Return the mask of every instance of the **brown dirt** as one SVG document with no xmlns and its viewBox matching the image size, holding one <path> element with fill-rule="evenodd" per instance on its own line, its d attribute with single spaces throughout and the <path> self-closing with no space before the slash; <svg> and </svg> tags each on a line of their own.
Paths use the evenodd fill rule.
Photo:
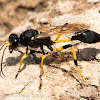
<svg viewBox="0 0 100 100">
<path fill-rule="evenodd" d="M 44 62 L 44 64 L 43 85 L 41 90 L 39 90 L 39 86 L 40 78 L 39 79 L 40 73 L 40 67 L 39 67 L 41 59 L 42 54 L 37 54 L 32 56 L 28 55 L 28 56 L 24 61 L 22 67 L 22 69 L 17 79 L 15 79 L 15 76 L 18 70 L 19 64 L 21 57 L 25 51 L 25 47 L 21 47 L 18 49 L 22 52 L 15 51 L 11 54 L 10 55 L 8 48 L 6 51 L 3 62 L 3 71 L 6 76 L 6 78 L 4 77 L 0 77 L 0 99 L 3 100 L 15 100 L 13 99 L 20 100 L 55 100 L 100 100 L 100 62 L 99 64 L 100 59 L 99 55 L 100 51 L 100 43 L 90 44 L 80 43 L 79 45 L 75 46 L 75 48 L 77 55 L 78 63 L 80 67 L 83 74 L 83 75 L 90 84 L 90 86 L 87 86 L 85 82 L 82 79 L 78 71 L 73 62 L 72 53 L 70 48 L 62 51 L 59 55 L 60 56 L 54 56 L 50 54 L 48 54 Z M 0 45 L 7 41 L 9 34 L 14 33 L 20 34 L 25 30 L 31 28 L 35 29 L 39 28 L 57 26 L 62 25 L 65 23 L 74 23 L 83 24 L 90 27 L 87 28 L 90 29 L 99 33 L 100 33 L 100 4 L 99 0 L 35 0 L 0 0 L 0 37 L 2 37 L 0 40 Z M 61 43 L 60 44 L 56 44 L 52 47 L 56 48 L 68 43 Z M 62 39 L 66 38 L 66 34 L 65 34 L 60 38 Z M 3 48 L 0 52 L 0 59 L 1 61 L 1 57 L 3 50 Z M 72 34 L 67 34 L 68 37 L 71 37 Z M 57 37 L 55 36 L 52 38 L 54 39 Z M 45 50 L 49 50 L 46 47 Z M 79 42 L 80 41 L 76 41 L 75 43 Z"/>
</svg>

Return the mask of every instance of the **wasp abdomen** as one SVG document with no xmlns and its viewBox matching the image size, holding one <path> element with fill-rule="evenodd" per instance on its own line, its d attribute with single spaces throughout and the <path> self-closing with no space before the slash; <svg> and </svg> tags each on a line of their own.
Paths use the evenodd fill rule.
<svg viewBox="0 0 100 100">
<path fill-rule="evenodd" d="M 93 31 L 87 30 L 80 30 L 82 31 L 75 32 L 71 39 L 72 40 L 79 40 L 85 43 L 93 43 L 100 42 L 100 35 Z"/>
</svg>

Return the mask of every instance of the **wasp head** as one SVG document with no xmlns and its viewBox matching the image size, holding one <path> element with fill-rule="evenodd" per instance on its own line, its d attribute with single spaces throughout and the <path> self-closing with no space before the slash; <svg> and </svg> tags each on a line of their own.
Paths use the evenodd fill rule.
<svg viewBox="0 0 100 100">
<path fill-rule="evenodd" d="M 9 40 L 9 50 L 11 54 L 14 48 L 15 50 L 17 48 L 19 43 L 19 39 L 17 35 L 12 33 L 11 35 L 10 33 Z"/>
</svg>

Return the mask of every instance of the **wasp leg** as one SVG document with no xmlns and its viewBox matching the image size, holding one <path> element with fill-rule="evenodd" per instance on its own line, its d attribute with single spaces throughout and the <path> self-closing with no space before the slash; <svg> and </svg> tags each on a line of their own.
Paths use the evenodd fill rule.
<svg viewBox="0 0 100 100">
<path fill-rule="evenodd" d="M 41 48 L 43 54 L 42 57 L 40 67 L 41 67 L 41 71 L 40 74 L 41 72 L 40 79 L 40 84 L 39 89 L 41 90 L 42 85 L 42 81 L 43 69 L 43 62 L 46 56 L 45 57 L 45 53 L 43 49 L 43 45 L 39 47 Z"/>
<path fill-rule="evenodd" d="M 61 47 L 54 49 L 52 50 L 55 51 L 62 51 L 62 50 L 73 46 L 70 44 L 69 45 L 65 45 Z"/>
<path fill-rule="evenodd" d="M 54 55 L 58 56 L 58 55 L 57 51 L 53 51 L 53 47 L 52 49 L 51 45 L 47 45 L 48 49 L 50 49 L 51 53 Z"/>
<path fill-rule="evenodd" d="M 61 34 L 58 34 L 55 41 L 58 41 L 61 36 Z"/>
<path fill-rule="evenodd" d="M 39 89 L 41 89 L 42 85 L 42 81 L 43 69 L 43 62 L 46 56 L 44 55 L 42 55 L 41 66 L 40 64 L 41 70 L 40 81 L 40 85 Z"/>
<path fill-rule="evenodd" d="M 76 57 L 76 55 L 73 45 L 72 47 L 73 55 L 74 63 L 77 67 L 82 78 L 88 85 L 90 85 L 85 79 L 82 74 L 80 67 L 78 65 Z"/>
<path fill-rule="evenodd" d="M 57 43 L 57 42 L 61 36 L 61 34 L 58 34 L 55 40 L 54 42 L 53 40 L 53 44 Z"/>
<path fill-rule="evenodd" d="M 57 40 L 53 41 L 54 43 L 65 42 L 71 41 L 71 39 L 66 39 L 64 40 Z"/>
<path fill-rule="evenodd" d="M 52 49 L 51 45 L 47 45 L 48 49 L 51 49 L 49 50 L 53 51 L 53 47 Z"/>
<path fill-rule="evenodd" d="M 74 63 L 77 67 L 81 76 L 85 82 L 89 85 L 89 84 L 85 79 L 83 76 L 79 66 L 78 65 L 76 57 L 76 54 L 74 48 L 70 43 L 69 45 L 65 45 L 61 47 L 54 49 L 52 50 L 55 51 L 60 51 L 67 48 L 72 47 L 73 55 Z"/>
<path fill-rule="evenodd" d="M 27 45 L 26 52 L 22 57 L 20 61 L 20 65 L 17 73 L 15 77 L 15 80 L 17 78 L 20 72 L 22 63 L 23 63 L 23 61 L 27 56 L 28 51 L 28 47 Z"/>
</svg>

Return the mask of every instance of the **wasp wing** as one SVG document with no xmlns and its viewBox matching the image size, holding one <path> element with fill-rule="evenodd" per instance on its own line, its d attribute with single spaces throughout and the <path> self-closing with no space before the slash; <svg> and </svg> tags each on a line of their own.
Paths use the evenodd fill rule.
<svg viewBox="0 0 100 100">
<path fill-rule="evenodd" d="M 76 24 L 78 23 L 71 24 L 67 24 L 69 23 L 65 24 L 61 26 L 52 27 L 38 28 L 37 30 L 41 31 L 41 34 L 37 35 L 36 39 L 40 39 L 51 36 L 61 34 L 67 34 L 74 33 L 83 29 L 86 29 L 90 27 L 84 24 Z"/>
</svg>

